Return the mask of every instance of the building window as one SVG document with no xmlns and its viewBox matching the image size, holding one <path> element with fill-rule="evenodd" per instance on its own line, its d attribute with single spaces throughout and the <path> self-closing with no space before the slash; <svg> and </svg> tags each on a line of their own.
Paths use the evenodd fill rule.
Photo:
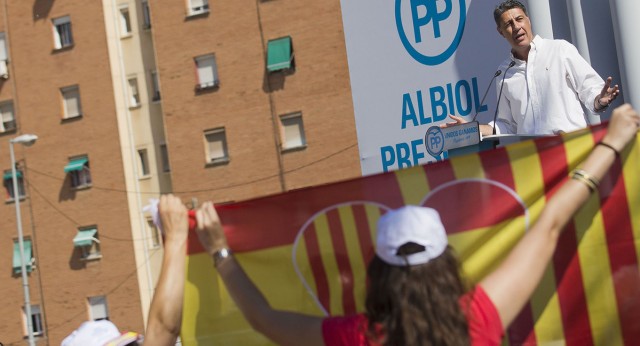
<svg viewBox="0 0 640 346">
<path fill-rule="evenodd" d="M 60 89 L 62 96 L 64 105 L 64 113 L 63 118 L 66 119 L 82 116 L 81 102 L 80 101 L 79 87 L 77 85 L 75 86 L 66 87 Z"/>
<path fill-rule="evenodd" d="M 142 9 L 143 19 L 143 29 L 150 29 L 151 27 L 151 22 L 150 9 L 148 3 L 148 1 L 142 1 L 141 5 Z"/>
<path fill-rule="evenodd" d="M 137 78 L 133 77 L 132 77 L 128 79 L 129 93 L 129 107 L 132 108 L 139 107 L 140 105 L 140 97 L 138 87 Z"/>
<path fill-rule="evenodd" d="M 89 318 L 94 321 L 101 320 L 109 320 L 107 301 L 105 296 L 94 296 L 88 298 L 89 314 Z"/>
<path fill-rule="evenodd" d="M 7 193 L 7 200 L 14 200 L 15 196 L 14 185 L 13 187 L 12 170 L 5 170 L 3 178 L 3 183 Z M 16 173 L 19 194 L 19 198 L 25 198 L 25 193 L 23 175 L 21 171 L 17 170 Z"/>
<path fill-rule="evenodd" d="M 160 150 L 162 166 L 162 171 L 166 173 L 166 172 L 170 172 L 170 164 L 169 160 L 168 149 L 166 144 L 162 144 L 159 146 Z"/>
<path fill-rule="evenodd" d="M 31 239 L 27 238 L 23 238 L 24 252 L 24 257 L 26 261 L 25 266 L 27 273 L 32 272 L 35 266 L 35 259 L 33 258 L 32 245 Z M 22 270 L 22 258 L 20 253 L 19 240 L 14 240 L 13 255 L 13 274 L 16 275 L 21 274 Z"/>
<path fill-rule="evenodd" d="M 148 177 L 150 173 L 149 168 L 149 162 L 148 158 L 147 149 L 139 149 L 138 152 L 139 161 L 140 173 L 141 177 Z"/>
<path fill-rule="evenodd" d="M 212 88 L 218 86 L 219 82 L 217 69 L 215 57 L 212 53 L 207 55 L 201 56 L 195 58 L 195 64 L 196 62 L 198 80 L 197 89 L 203 89 Z"/>
<path fill-rule="evenodd" d="M 54 45 L 55 49 L 61 49 L 67 47 L 73 46 L 73 41 L 71 23 L 69 15 L 62 17 L 53 19 L 53 23 Z"/>
<path fill-rule="evenodd" d="M 158 229 L 151 218 L 147 218 L 147 222 L 148 228 L 150 234 L 151 246 L 155 248 L 160 246 L 161 244 L 161 239 L 160 234 Z"/>
<path fill-rule="evenodd" d="M 295 70 L 295 64 L 293 46 L 291 37 L 287 36 L 268 41 L 267 50 L 267 68 L 268 72 L 274 72 L 284 70 Z"/>
<path fill-rule="evenodd" d="M 121 37 L 128 37 L 132 34 L 130 15 L 128 6 L 125 6 L 120 8 L 120 27 Z"/>
<path fill-rule="evenodd" d="M 100 246 L 100 242 L 98 236 L 98 231 L 96 226 L 89 227 L 79 228 L 77 233 L 73 240 L 74 247 L 77 248 L 80 254 L 80 258 L 83 260 L 88 260 L 97 259 L 101 258 Z"/>
<path fill-rule="evenodd" d="M 16 123 L 14 115 L 13 102 L 10 101 L 6 102 L 0 103 L 0 116 L 1 120 L 0 127 L 0 132 L 6 132 L 11 131 L 16 129 Z"/>
<path fill-rule="evenodd" d="M 71 178 L 71 186 L 76 189 L 83 188 L 91 186 L 91 177 L 88 157 L 83 156 L 79 157 L 70 159 L 69 163 L 64 167 L 64 172 L 70 174 Z"/>
<path fill-rule="evenodd" d="M 159 101 L 161 98 L 159 82 L 157 71 L 154 70 L 150 72 L 152 85 L 152 91 L 153 93 L 152 97 L 152 101 Z"/>
<path fill-rule="evenodd" d="M 209 9 L 208 0 L 188 0 L 189 8 L 189 15 L 196 15 L 204 13 L 209 12 Z"/>
<path fill-rule="evenodd" d="M 44 334 L 44 327 L 42 315 L 41 310 L 39 305 L 31 305 L 31 320 L 32 334 L 35 336 L 40 336 Z M 26 312 L 24 307 L 24 305 L 22 309 L 23 311 L 23 319 L 25 335 L 28 335 L 27 328 Z"/>
<path fill-rule="evenodd" d="M 304 148 L 306 145 L 306 141 L 301 113 L 294 114 L 286 115 L 280 117 L 281 124 L 282 128 L 282 148 L 283 150 L 299 148 Z"/>
<path fill-rule="evenodd" d="M 218 129 L 210 130 L 205 132 L 206 150 L 206 158 L 208 163 L 221 163 L 229 161 L 228 153 L 226 137 L 224 128 L 220 128 Z"/>
<path fill-rule="evenodd" d="M 7 49 L 6 42 L 6 37 L 4 32 L 0 32 L 0 78 L 5 79 L 9 79 L 7 63 L 8 59 Z"/>
</svg>

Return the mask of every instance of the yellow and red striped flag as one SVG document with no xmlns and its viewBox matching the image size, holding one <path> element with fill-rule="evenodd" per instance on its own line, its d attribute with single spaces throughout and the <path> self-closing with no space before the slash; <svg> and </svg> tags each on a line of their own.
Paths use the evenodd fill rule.
<svg viewBox="0 0 640 346">
<path fill-rule="evenodd" d="M 503 148 L 412 168 L 218 207 L 230 245 L 242 266 L 273 307 L 321 316 L 350 314 L 363 311 L 366 282 L 366 266 L 373 254 L 377 218 L 388 210 L 409 204 L 429 206 L 438 210 L 470 284 L 475 283 L 494 268 L 537 218 L 548 199 L 587 155 L 606 132 L 605 124 L 581 131 L 519 143 Z M 504 345 L 530 345 L 552 343 L 572 345 L 630 345 L 640 342 L 640 272 L 637 264 L 640 253 L 640 178 L 640 141 L 636 140 L 615 163 L 598 190 L 568 225 L 540 285 L 517 319 L 506 332 Z M 185 345 L 206 344 L 265 345 L 269 340 L 252 330 L 226 291 L 209 258 L 193 235 L 189 239 L 182 340 Z"/>
</svg>

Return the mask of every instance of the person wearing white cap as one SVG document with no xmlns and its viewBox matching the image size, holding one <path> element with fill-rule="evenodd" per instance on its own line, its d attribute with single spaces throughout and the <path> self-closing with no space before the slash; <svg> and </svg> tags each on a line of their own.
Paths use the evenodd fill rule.
<svg viewBox="0 0 640 346">
<path fill-rule="evenodd" d="M 175 345 L 180 332 L 182 317 L 186 255 L 186 246 L 189 224 L 188 220 L 189 216 L 187 209 L 178 197 L 171 195 L 163 195 L 159 200 L 156 213 L 164 235 L 164 255 L 160 275 L 150 307 L 145 339 L 145 345 Z M 80 327 L 64 339 L 61 346 L 111 346 L 134 345 L 140 344 L 144 337 L 133 332 L 120 333 L 114 323 L 106 320 L 84 322 Z"/>
<path fill-rule="evenodd" d="M 74 331 L 61 342 L 61 346 L 130 346 L 141 345 L 143 338 L 138 333 L 132 332 L 121 333 L 115 325 L 108 320 L 99 320 L 95 321 L 84 321 L 79 328 Z"/>
<path fill-rule="evenodd" d="M 212 203 L 206 203 L 196 215 L 198 222 L 197 232 L 201 242 L 213 259 L 217 270 L 233 299 L 253 328 L 278 344 L 291 345 L 499 345 L 505 328 L 513 321 L 538 284 L 556 248 L 559 236 L 566 224 L 587 200 L 620 153 L 636 135 L 640 124 L 640 116 L 630 105 L 624 105 L 614 110 L 607 133 L 573 175 L 549 200 L 537 221 L 515 246 L 505 260 L 467 293 L 459 274 L 459 264 L 447 242 L 445 230 L 436 211 L 428 208 L 408 206 L 387 213 L 379 219 L 375 255 L 369 266 L 365 313 L 352 316 L 326 318 L 273 309 L 234 258 L 227 244 L 221 223 Z"/>
</svg>

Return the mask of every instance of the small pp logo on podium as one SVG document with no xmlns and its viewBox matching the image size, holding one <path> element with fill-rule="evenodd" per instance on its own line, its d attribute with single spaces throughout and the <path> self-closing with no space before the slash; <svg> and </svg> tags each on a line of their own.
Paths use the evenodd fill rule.
<svg viewBox="0 0 640 346">
<path fill-rule="evenodd" d="M 425 145 L 427 150 L 432 156 L 437 157 L 444 151 L 466 147 L 470 147 L 480 143 L 480 136 L 479 123 L 476 121 L 467 123 L 459 124 L 442 128 L 438 126 L 433 126 L 428 129 L 425 136 Z"/>
<path fill-rule="evenodd" d="M 444 139 L 444 134 L 439 126 L 431 126 L 427 131 L 425 135 L 425 144 L 427 151 L 431 156 L 438 157 L 441 155 L 444 149 L 445 140 Z"/>
</svg>

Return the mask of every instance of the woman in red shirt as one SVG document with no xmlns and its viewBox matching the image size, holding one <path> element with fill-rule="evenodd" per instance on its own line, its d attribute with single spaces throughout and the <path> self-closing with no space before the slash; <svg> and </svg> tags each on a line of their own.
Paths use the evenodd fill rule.
<svg viewBox="0 0 640 346">
<path fill-rule="evenodd" d="M 213 256 L 217 270 L 232 297 L 252 327 L 278 344 L 291 345 L 452 345 L 464 344 L 483 345 L 499 345 L 504 328 L 511 323 L 527 301 L 538 284 L 556 248 L 559 236 L 566 224 L 587 200 L 618 155 L 637 134 L 640 118 L 637 112 L 627 104 L 614 110 L 606 135 L 568 181 L 549 199 L 538 220 L 515 246 L 505 260 L 466 295 L 459 275 L 458 262 L 447 244 L 446 235 L 436 212 L 432 209 L 417 207 L 405 207 L 385 214 L 379 221 L 375 257 L 370 264 L 368 273 L 369 285 L 366 302 L 366 313 L 357 316 L 323 318 L 273 309 L 244 272 L 229 250 L 218 216 L 210 201 L 197 211 L 198 235 L 206 250 Z"/>
<path fill-rule="evenodd" d="M 468 345 L 470 340 L 473 344 L 500 344 L 503 330 L 497 311 L 480 285 L 465 295 L 465 287 L 459 273 L 459 263 L 452 250 L 447 244 L 447 235 L 437 212 L 433 209 L 414 206 L 406 206 L 399 209 L 388 212 L 379 219 L 377 230 L 376 255 L 369 264 L 368 270 L 369 284 L 366 299 L 366 314 L 343 317 L 324 318 L 322 325 L 322 334 L 325 345 L 366 345 L 384 343 L 390 345 Z"/>
</svg>

